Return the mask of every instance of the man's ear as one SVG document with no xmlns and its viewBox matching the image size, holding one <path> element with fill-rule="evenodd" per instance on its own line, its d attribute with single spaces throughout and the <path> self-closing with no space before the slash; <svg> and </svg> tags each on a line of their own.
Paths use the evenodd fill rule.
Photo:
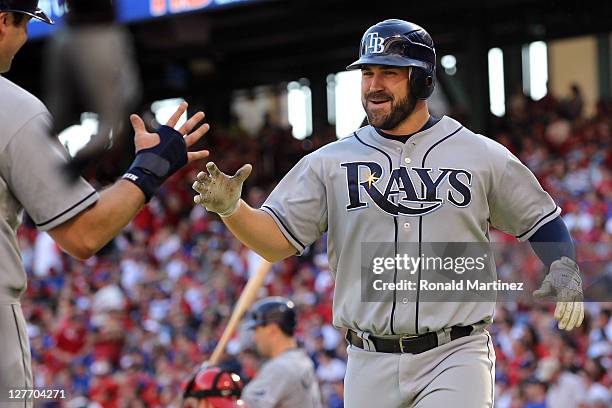
<svg viewBox="0 0 612 408">
<path fill-rule="evenodd" d="M 9 17 L 9 13 L 5 12 L 0 12 L 0 39 L 3 38 L 6 28 L 10 22 L 8 21 Z"/>
<path fill-rule="evenodd" d="M 11 13 L 7 12 L 0 12 L 0 27 L 5 28 L 13 23 L 13 17 Z"/>
</svg>

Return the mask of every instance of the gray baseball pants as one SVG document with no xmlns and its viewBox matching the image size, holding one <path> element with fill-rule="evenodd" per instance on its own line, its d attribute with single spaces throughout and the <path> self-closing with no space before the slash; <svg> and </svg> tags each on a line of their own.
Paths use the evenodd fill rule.
<svg viewBox="0 0 612 408">
<path fill-rule="evenodd" d="M 351 345 L 348 346 L 348 362 L 345 380 L 344 402 L 346 408 L 438 408 L 443 407 L 466 408 L 493 407 L 495 368 L 495 354 L 490 335 L 485 329 L 468 336 L 460 338 L 419 354 L 396 354 L 367 351 Z"/>
</svg>

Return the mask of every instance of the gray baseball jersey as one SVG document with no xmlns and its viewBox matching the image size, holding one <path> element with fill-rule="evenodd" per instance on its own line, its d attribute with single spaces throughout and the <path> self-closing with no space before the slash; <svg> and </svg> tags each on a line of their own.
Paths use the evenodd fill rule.
<svg viewBox="0 0 612 408">
<path fill-rule="evenodd" d="M 99 194 L 82 178 L 72 185 L 59 172 L 61 164 L 67 160 L 67 152 L 56 139 L 50 137 L 51 119 L 47 110 L 37 98 L 6 79 L 0 76 L 0 121 L 2 128 L 0 135 L 0 306 L 0 342 L 4 356 L 0 361 L 0 394 L 6 388 L 31 386 L 30 356 L 25 324 L 19 304 L 19 298 L 25 290 L 27 279 L 22 262 L 16 237 L 16 230 L 20 224 L 24 207 L 40 230 L 48 230 L 68 220 L 96 202 Z M 6 401 L 5 395 L 0 395 L 0 401 Z"/>
<path fill-rule="evenodd" d="M 516 236 L 520 240 L 526 240 L 542 225 L 558 216 L 561 211 L 527 168 L 501 144 L 472 132 L 453 119 L 445 116 L 434 125 L 411 136 L 406 143 L 382 137 L 371 125 L 361 128 L 352 135 L 323 147 L 301 159 L 276 187 L 262 207 L 275 221 L 285 236 L 300 253 L 327 231 L 329 264 L 336 283 L 333 306 L 334 325 L 379 335 L 416 334 L 438 330 L 455 325 L 465 325 L 492 320 L 494 302 L 362 302 L 360 297 L 361 263 L 361 243 L 488 242 L 489 225 Z"/>
<path fill-rule="evenodd" d="M 0 135 L 0 257 L 3 261 L 0 265 L 0 301 L 16 301 L 26 286 L 26 276 L 24 272 L 15 235 L 24 208 L 32 218 L 38 229 L 46 231 L 65 222 L 97 201 L 98 195 L 92 186 L 80 178 L 75 184 L 71 184 L 60 174 L 61 166 L 67 159 L 67 152 L 56 139 L 50 137 L 51 117 L 44 105 L 37 98 L 6 79 L 0 76 L 0 121 L 3 125 Z"/>
<path fill-rule="evenodd" d="M 291 349 L 266 362 L 252 381 L 247 384 L 242 393 L 242 398 L 250 408 L 322 408 L 321 397 L 312 361 L 308 355 L 301 349 Z"/>
</svg>

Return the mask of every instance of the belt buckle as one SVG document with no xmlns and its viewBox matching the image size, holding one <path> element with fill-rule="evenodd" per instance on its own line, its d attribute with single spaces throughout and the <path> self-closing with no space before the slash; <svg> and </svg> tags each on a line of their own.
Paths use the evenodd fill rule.
<svg viewBox="0 0 612 408">
<path fill-rule="evenodd" d="M 419 335 L 404 335 L 399 338 L 399 342 L 400 350 L 402 353 L 407 353 L 404 351 L 403 342 L 404 340 L 408 340 L 419 337 Z"/>
</svg>

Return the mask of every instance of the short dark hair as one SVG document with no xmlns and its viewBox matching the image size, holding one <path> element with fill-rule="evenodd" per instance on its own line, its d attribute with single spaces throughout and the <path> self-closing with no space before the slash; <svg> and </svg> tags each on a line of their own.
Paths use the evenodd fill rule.
<svg viewBox="0 0 612 408">
<path fill-rule="evenodd" d="M 12 13 L 13 17 L 13 24 L 16 26 L 20 25 L 25 18 L 25 14 L 21 13 Z"/>
<path fill-rule="evenodd" d="M 13 17 L 13 24 L 14 26 L 18 26 L 22 23 L 25 18 L 25 16 L 23 13 L 11 12 L 6 12 L 7 14 L 11 14 Z"/>
</svg>

